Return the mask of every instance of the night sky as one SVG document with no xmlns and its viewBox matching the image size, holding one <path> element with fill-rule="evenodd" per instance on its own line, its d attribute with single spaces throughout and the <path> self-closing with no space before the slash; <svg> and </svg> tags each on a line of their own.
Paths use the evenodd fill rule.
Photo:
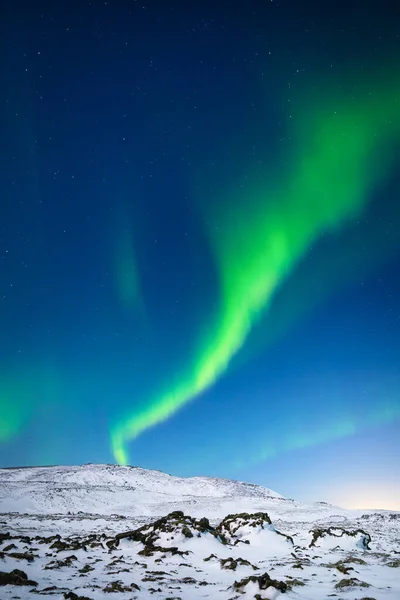
<svg viewBox="0 0 400 600">
<path fill-rule="evenodd" d="M 356 1 L 286 0 L 196 0 L 2 1 L 0 11 L 0 466 L 118 462 L 179 474 L 220 476 L 256 482 L 301 500 L 324 500 L 350 507 L 400 508 L 400 66 L 400 14 L 394 3 Z"/>
</svg>

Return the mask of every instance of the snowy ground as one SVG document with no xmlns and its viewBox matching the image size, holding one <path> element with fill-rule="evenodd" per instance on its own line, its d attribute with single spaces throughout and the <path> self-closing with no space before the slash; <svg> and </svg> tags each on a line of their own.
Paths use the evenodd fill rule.
<svg viewBox="0 0 400 600">
<path fill-rule="evenodd" d="M 94 600 L 108 598 L 165 600 L 232 599 L 345 600 L 400 600 L 400 513 L 343 510 L 323 503 L 306 505 L 289 500 L 260 486 L 211 478 L 180 479 L 159 472 L 133 468 L 102 465 L 89 465 L 82 467 L 61 467 L 0 470 L 0 600 L 33 598 L 37 595 L 50 596 L 55 600 L 88 598 Z"/>
</svg>

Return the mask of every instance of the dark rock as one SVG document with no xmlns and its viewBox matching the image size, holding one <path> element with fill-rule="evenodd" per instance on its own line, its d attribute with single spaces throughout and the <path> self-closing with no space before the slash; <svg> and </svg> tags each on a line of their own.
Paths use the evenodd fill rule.
<svg viewBox="0 0 400 600">
<path fill-rule="evenodd" d="M 211 554 L 210 556 L 203 559 L 205 563 L 206 562 L 207 562 L 214 558 L 217 559 L 218 559 L 216 555 L 215 554 Z"/>
<path fill-rule="evenodd" d="M 32 554 L 27 552 L 23 553 L 17 552 L 11 552 L 13 553 L 9 553 L 8 556 L 17 559 L 22 560 L 26 560 L 29 562 L 33 562 L 36 557 L 36 556 Z"/>
<path fill-rule="evenodd" d="M 27 574 L 23 571 L 18 569 L 14 569 L 12 572 L 13 574 L 18 576 L 22 578 L 23 579 L 28 580 L 28 578 Z"/>
<path fill-rule="evenodd" d="M 21 586 L 38 586 L 37 582 L 28 579 L 28 576 L 22 571 L 16 569 L 9 573 L 7 572 L 0 572 L 0 586 L 10 585 Z"/>
<path fill-rule="evenodd" d="M 166 533 L 170 535 L 170 540 L 181 534 L 188 539 L 206 532 L 214 536 L 215 538 L 220 539 L 220 536 L 216 529 L 210 525 L 208 519 L 204 518 L 197 520 L 185 514 L 181 511 L 174 511 L 165 516 L 149 524 L 144 525 L 138 529 L 117 534 L 114 539 L 110 540 L 106 543 L 107 547 L 111 550 L 118 547 L 121 539 L 129 539 L 136 542 L 140 542 L 147 546 L 156 546 L 162 534 Z"/>
<path fill-rule="evenodd" d="M 94 570 L 94 568 L 88 564 L 86 564 L 78 571 L 81 573 L 86 573 L 90 572 Z"/>
<path fill-rule="evenodd" d="M 20 536 L 19 539 L 22 543 L 27 544 L 31 544 L 31 538 L 28 536 Z"/>
<path fill-rule="evenodd" d="M 335 568 L 340 572 L 347 575 L 355 569 L 348 565 L 352 563 L 362 565 L 368 564 L 362 559 L 355 557 L 351 556 L 347 558 L 342 560 L 335 563 L 330 563 L 322 565 L 328 568 Z"/>
<path fill-rule="evenodd" d="M 101 536 L 97 534 L 91 534 L 85 538 L 77 537 L 70 537 L 63 539 L 58 535 L 56 536 L 52 536 L 49 538 L 40 538 L 47 543 L 54 542 L 50 545 L 50 549 L 58 550 L 58 552 L 65 551 L 76 551 L 82 549 L 86 551 L 88 546 L 95 548 L 96 547 L 104 547 L 101 541 L 99 541 Z"/>
<path fill-rule="evenodd" d="M 17 546 L 13 543 L 8 545 L 1 550 L 4 552 L 8 552 L 13 549 L 17 549 Z"/>
<path fill-rule="evenodd" d="M 168 576 L 168 573 L 164 571 L 147 571 L 148 574 L 153 575 L 157 575 Z"/>
<path fill-rule="evenodd" d="M 271 579 L 267 572 L 262 575 L 258 576 L 253 575 L 245 578 L 237 582 L 235 581 L 233 585 L 233 589 L 237 591 L 243 591 L 243 588 L 251 582 L 258 584 L 260 590 L 265 590 L 269 587 L 273 587 L 277 590 L 283 593 L 287 591 L 287 584 L 284 582 Z"/>
<path fill-rule="evenodd" d="M 225 517 L 216 528 L 216 531 L 220 534 L 220 538 L 223 543 L 234 543 L 235 546 L 239 543 L 243 543 L 250 544 L 249 540 L 244 540 L 238 539 L 234 540 L 239 529 L 244 526 L 256 528 L 269 529 L 275 532 L 276 534 L 286 538 L 291 544 L 295 544 L 291 536 L 284 534 L 277 530 L 272 525 L 272 521 L 267 513 L 258 512 L 256 513 L 246 513 L 230 514 Z"/>
<path fill-rule="evenodd" d="M 181 530 L 183 535 L 187 538 L 191 538 L 193 537 L 193 533 L 190 530 L 186 525 L 184 525 Z"/>
<path fill-rule="evenodd" d="M 170 553 L 173 555 L 177 555 L 184 556 L 190 553 L 187 551 L 181 551 L 176 547 L 170 547 L 166 548 L 149 544 L 147 544 L 142 550 L 138 552 L 138 555 L 143 556 L 153 556 L 157 552 L 161 552 L 165 554 Z"/>
<path fill-rule="evenodd" d="M 49 544 L 55 540 L 60 540 L 61 538 L 62 537 L 58 534 L 55 535 L 47 537 L 37 536 L 34 538 L 33 539 L 41 544 Z"/>
<path fill-rule="evenodd" d="M 166 578 L 163 576 L 144 576 L 146 577 L 142 578 L 142 582 L 153 582 L 162 581 Z"/>
<path fill-rule="evenodd" d="M 124 586 L 122 581 L 118 580 L 118 581 L 111 582 L 102 590 L 107 593 L 128 592 L 135 591 L 140 591 L 140 587 L 137 584 L 133 583 Z"/>
<path fill-rule="evenodd" d="M 54 569 L 58 569 L 63 567 L 67 567 L 71 566 L 72 562 L 78 559 L 75 555 L 71 555 L 62 560 L 56 560 L 52 561 L 49 563 L 44 567 L 45 570 Z"/>
<path fill-rule="evenodd" d="M 74 592 L 71 591 L 67 593 L 64 593 L 64 596 L 65 600 L 92 600 L 92 599 L 85 596 L 81 596 L 74 593 Z"/>
<path fill-rule="evenodd" d="M 50 549 L 54 549 L 60 552 L 60 551 L 64 551 L 69 549 L 69 545 L 59 539 L 56 540 L 50 545 Z"/>
<path fill-rule="evenodd" d="M 231 570 L 235 571 L 236 570 L 238 566 L 251 566 L 254 570 L 258 570 L 258 568 L 250 563 L 250 562 L 244 559 L 240 558 L 235 559 L 232 557 L 228 557 L 230 558 L 222 559 L 220 560 L 220 564 L 222 569 L 227 570 Z"/>
<path fill-rule="evenodd" d="M 198 522 L 199 527 L 206 531 L 209 529 L 210 529 L 210 524 L 208 519 L 204 517 L 202 517 Z"/>
<path fill-rule="evenodd" d="M 387 566 L 394 568 L 396 568 L 400 567 L 400 561 L 399 559 L 395 559 L 395 560 L 387 562 L 386 565 Z"/>
<path fill-rule="evenodd" d="M 234 536 L 237 530 L 245 524 L 251 527 L 263 527 L 265 524 L 272 525 L 272 521 L 267 513 L 258 512 L 256 513 L 240 513 L 227 515 L 219 524 L 216 528 L 218 532 L 219 532 L 223 535 L 227 534 L 231 536 Z"/>
<path fill-rule="evenodd" d="M 192 577 L 185 577 L 177 581 L 180 583 L 187 584 L 196 584 L 197 582 L 197 580 Z"/>
<path fill-rule="evenodd" d="M 347 530 L 343 528 L 339 527 L 330 527 L 325 529 L 321 528 L 317 528 L 310 531 L 313 537 L 309 545 L 309 547 L 315 546 L 318 539 L 329 535 L 335 538 L 339 539 L 345 536 L 354 537 L 361 536 L 360 545 L 363 549 L 369 549 L 369 543 L 371 542 L 371 538 L 370 534 L 361 529 L 351 530 Z"/>
<path fill-rule="evenodd" d="M 293 587 L 301 587 L 306 585 L 307 584 L 303 581 L 302 581 L 295 578 L 293 579 L 291 579 L 287 584 L 287 588 L 288 590 L 292 590 Z"/>
<path fill-rule="evenodd" d="M 338 582 L 335 586 L 336 589 L 340 589 L 354 587 L 371 587 L 368 583 L 361 581 L 356 578 L 350 578 L 348 579 L 343 579 Z"/>
<path fill-rule="evenodd" d="M 4 532 L 6 533 L 0 533 L 0 544 L 7 540 L 11 539 L 10 533 L 8 532 Z"/>
</svg>

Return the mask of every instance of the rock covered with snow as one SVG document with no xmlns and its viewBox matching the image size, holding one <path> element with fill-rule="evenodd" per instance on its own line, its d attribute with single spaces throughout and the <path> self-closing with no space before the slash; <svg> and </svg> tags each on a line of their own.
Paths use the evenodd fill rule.
<svg viewBox="0 0 400 600">
<path fill-rule="evenodd" d="M 225 545 L 226 541 L 215 528 L 211 526 L 207 518 L 203 518 L 198 520 L 187 515 L 180 511 L 174 511 L 169 514 L 139 528 L 135 530 L 121 533 L 116 535 L 114 541 L 109 544 L 109 547 L 118 547 L 122 540 L 137 542 L 141 543 L 148 548 L 160 547 L 170 548 L 193 538 L 200 538 L 205 535 L 211 536 Z"/>
<path fill-rule="evenodd" d="M 331 527 L 327 528 L 317 528 L 311 531 L 312 538 L 308 547 L 340 548 L 348 550 L 356 548 L 368 550 L 371 539 L 370 534 L 361 529 L 349 530 L 342 527 Z"/>
<path fill-rule="evenodd" d="M 268 573 L 265 573 L 259 576 L 251 575 L 239 581 L 235 581 L 232 587 L 232 589 L 240 594 L 244 594 L 249 598 L 254 598 L 258 600 L 266 599 L 267 600 L 274 600 L 283 593 L 287 591 L 287 585 L 285 582 L 272 579 Z M 238 599 L 240 596 L 236 596 Z"/>
<path fill-rule="evenodd" d="M 289 536 L 278 531 L 274 526 L 268 514 L 263 512 L 253 513 L 254 514 L 244 513 L 227 515 L 220 523 L 216 529 L 227 542 L 234 545 L 243 544 L 249 544 L 258 546 L 262 546 L 265 552 L 287 551 L 293 547 L 293 539 Z"/>
</svg>

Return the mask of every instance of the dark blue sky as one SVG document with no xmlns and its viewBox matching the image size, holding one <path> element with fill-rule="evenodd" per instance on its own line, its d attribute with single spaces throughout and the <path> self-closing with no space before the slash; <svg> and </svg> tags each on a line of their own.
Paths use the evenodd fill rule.
<svg viewBox="0 0 400 600">
<path fill-rule="evenodd" d="M 1 4 L 0 163 L 0 466 L 114 461 L 112 438 L 114 429 L 158 405 L 158 397 L 188 381 L 200 362 L 202 338 L 212 340 L 224 302 L 224 281 L 240 263 L 242 247 L 233 235 L 224 247 L 224 225 L 237 213 L 255 262 L 258 255 L 253 215 L 267 205 L 271 180 L 291 190 L 289 164 L 307 155 L 307 137 L 301 120 L 312 105 L 323 112 L 330 102 L 355 103 L 354 115 L 367 113 L 383 138 L 377 107 L 368 97 L 398 99 L 400 32 L 395 7 L 384 2 L 366 14 L 364 2 L 271 1 L 163 2 L 159 1 L 26 2 L 15 0 Z M 396 122 L 378 150 L 391 155 L 383 176 L 365 186 L 362 210 L 345 219 L 332 230 L 320 226 L 283 276 L 277 272 L 278 284 L 227 365 L 201 393 L 170 410 L 166 419 L 152 424 L 149 418 L 136 438 L 131 431 L 124 440 L 130 463 L 183 475 L 209 474 L 255 481 L 291 497 L 328 500 L 352 506 L 369 503 L 366 490 L 374 488 L 369 504 L 400 509 L 400 477 L 396 461 L 400 450 L 400 286 L 399 129 Z M 285 209 L 292 233 L 303 226 L 303 215 Z M 335 182 L 325 181 L 333 198 Z M 242 306 L 233 293 L 233 308 Z M 266 239 L 272 227 L 266 218 Z"/>
</svg>

